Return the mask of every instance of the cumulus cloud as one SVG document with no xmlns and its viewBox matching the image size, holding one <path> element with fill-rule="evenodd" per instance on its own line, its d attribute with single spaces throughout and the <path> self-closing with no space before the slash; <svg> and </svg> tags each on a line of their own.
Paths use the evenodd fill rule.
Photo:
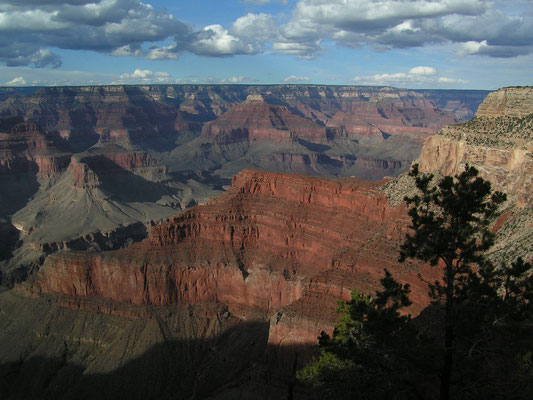
<svg viewBox="0 0 533 400">
<path fill-rule="evenodd" d="M 8 65 L 32 65 L 36 67 L 58 67 L 61 62 L 59 56 L 50 52 L 49 47 L 77 50 L 91 50 L 119 56 L 143 56 L 142 44 L 156 42 L 172 37 L 190 35 L 191 28 L 165 11 L 157 11 L 150 5 L 137 0 L 95 0 L 91 1 L 79 0 L 0 0 L 0 61 Z"/>
<path fill-rule="evenodd" d="M 268 51 L 311 59 L 321 54 L 324 44 L 333 41 L 340 45 L 353 48 L 370 47 L 382 50 L 398 48 L 408 48 L 447 43 L 454 43 L 460 56 L 480 55 L 494 57 L 512 57 L 533 53 L 533 13 L 531 1 L 519 3 L 529 11 L 514 15 L 499 7 L 500 3 L 489 0 L 300 0 L 291 4 L 292 12 L 286 23 L 279 25 L 274 16 L 263 13 L 249 13 L 240 17 L 230 27 L 217 24 L 196 28 L 183 22 L 165 10 L 159 10 L 142 0 L 0 0 L 0 63 L 10 66 L 59 67 L 62 59 L 53 52 L 53 48 L 94 51 L 122 57 L 142 57 L 153 60 L 176 59 L 184 52 L 211 57 L 225 57 L 240 54 L 252 55 Z M 242 0 L 258 5 L 272 2 L 267 0 Z"/>
<path fill-rule="evenodd" d="M 267 41 L 279 37 L 278 29 L 272 16 L 271 15 L 262 13 L 258 14 L 248 13 L 248 14 L 237 19 L 233 24 L 230 30 L 232 34 L 244 40 L 251 42 Z"/>
<path fill-rule="evenodd" d="M 462 56 L 469 55 L 486 55 L 499 58 L 509 58 L 533 53 L 533 46 L 521 46 L 505 45 L 501 46 L 488 44 L 487 39 L 480 42 L 470 41 L 462 43 L 457 53 Z"/>
<path fill-rule="evenodd" d="M 153 76 L 153 72 L 149 70 L 143 70 L 137 69 L 131 74 L 127 73 L 120 75 L 120 78 L 125 79 L 137 79 L 135 78 L 145 79 L 150 77 Z"/>
<path fill-rule="evenodd" d="M 310 81 L 310 77 L 300 76 L 290 75 L 292 76 L 288 76 L 283 79 L 283 82 L 306 82 Z"/>
<path fill-rule="evenodd" d="M 441 77 L 435 68 L 426 66 L 418 66 L 412 68 L 407 72 L 389 73 L 377 74 L 370 76 L 362 76 L 356 77 L 352 80 L 359 84 L 384 86 L 382 85 L 404 86 L 417 85 L 415 86 L 434 85 L 438 85 L 463 84 L 468 82 L 464 80 L 448 77 Z"/>
<path fill-rule="evenodd" d="M 461 45 L 474 41 L 480 43 L 487 41 L 487 47 L 475 53 L 466 51 L 461 47 L 460 55 L 481 54 L 496 57 L 508 57 L 533 52 L 533 13 L 524 13 L 520 16 L 507 15 L 504 11 L 496 9 L 497 4 L 487 0 L 299 0 L 292 14 L 291 20 L 280 28 L 284 43 L 292 43 L 291 48 L 297 49 L 296 43 L 304 46 L 302 53 L 308 56 L 311 49 L 308 43 L 319 43 L 328 37 L 343 46 L 355 48 L 369 46 L 381 49 L 406 48 L 442 43 L 457 43 Z M 320 51 L 319 45 L 313 51 Z"/>
<path fill-rule="evenodd" d="M 27 85 L 27 83 L 25 79 L 21 76 L 20 77 L 16 77 L 12 79 L 12 80 L 5 83 L 6 86 L 23 86 Z"/>
<path fill-rule="evenodd" d="M 52 53 L 51 47 L 74 50 L 90 50 L 109 54 L 115 56 L 142 57 L 153 60 L 176 59 L 184 52 L 189 52 L 199 55 L 212 57 L 229 56 L 237 54 L 256 54 L 264 50 L 267 41 L 273 41 L 277 36 L 277 28 L 272 16 L 267 14 L 247 14 L 237 19 L 228 30 L 217 23 L 198 29 L 179 21 L 176 17 L 165 11 L 157 10 L 152 6 L 138 0 L 0 0 L 0 62 L 10 66 L 58 67 L 62 64 L 59 55 Z M 159 44 L 170 39 L 171 44 Z"/>
<path fill-rule="evenodd" d="M 463 84 L 467 83 L 467 81 L 462 79 L 451 78 L 445 77 L 439 77 L 437 80 L 438 83 L 447 84 Z"/>
<path fill-rule="evenodd" d="M 154 72 L 150 70 L 135 69 L 133 73 L 125 73 L 120 75 L 119 79 L 114 83 L 132 83 L 136 82 L 141 83 L 175 83 L 176 81 L 169 73 L 165 72 Z"/>
<path fill-rule="evenodd" d="M 204 77 L 197 77 L 193 79 L 189 79 L 190 82 L 195 83 L 220 84 L 229 84 L 252 83 L 256 83 L 257 79 L 251 77 L 245 76 L 231 76 L 233 77 L 226 78 Z"/>
<path fill-rule="evenodd" d="M 247 81 L 247 78 L 243 76 L 239 76 L 239 77 L 234 76 L 230 78 L 223 79 L 219 82 L 224 83 L 241 83 Z"/>
<path fill-rule="evenodd" d="M 211 56 L 228 56 L 238 54 L 255 54 L 259 50 L 255 48 L 252 43 L 248 43 L 233 35 L 227 30 L 220 25 L 216 24 L 214 25 L 206 26 L 203 30 L 195 34 L 194 39 L 190 45 L 190 49 L 197 54 Z"/>
<path fill-rule="evenodd" d="M 418 76 L 432 76 L 437 75 L 437 71 L 436 69 L 432 67 L 422 66 L 418 66 L 413 68 L 409 71 L 410 76 L 411 75 Z"/>
<path fill-rule="evenodd" d="M 290 55 L 294 55 L 298 56 L 303 59 L 312 59 L 316 58 L 319 54 L 321 50 L 320 46 L 321 42 L 320 40 L 310 42 L 284 41 L 275 42 L 272 47 L 275 52 L 281 54 Z"/>
</svg>

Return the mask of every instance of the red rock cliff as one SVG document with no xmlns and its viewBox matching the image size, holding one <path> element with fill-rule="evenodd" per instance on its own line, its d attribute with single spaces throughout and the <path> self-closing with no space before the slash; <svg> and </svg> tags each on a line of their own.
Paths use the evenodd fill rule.
<svg viewBox="0 0 533 400">
<path fill-rule="evenodd" d="M 407 218 L 404 206 L 393 208 L 379 191 L 379 184 L 353 179 L 331 180 L 296 175 L 267 173 L 246 170 L 236 176 L 229 191 L 208 204 L 191 209 L 163 224 L 155 226 L 146 240 L 128 249 L 99 254 L 68 252 L 50 256 L 31 284 L 45 293 L 59 293 L 83 298 L 100 297 L 133 304 L 209 303 L 216 302 L 225 304 L 237 315 L 251 309 L 272 314 L 269 342 L 275 347 L 290 343 L 314 343 L 320 331 L 332 326 L 335 319 L 336 299 L 348 297 L 351 289 L 357 288 L 367 293 L 375 292 L 384 267 L 390 269 L 400 279 L 413 285 L 414 312 L 426 304 L 426 290 L 417 277 L 418 272 L 431 278 L 435 273 L 424 267 L 397 263 L 398 247 L 406 230 Z"/>
</svg>

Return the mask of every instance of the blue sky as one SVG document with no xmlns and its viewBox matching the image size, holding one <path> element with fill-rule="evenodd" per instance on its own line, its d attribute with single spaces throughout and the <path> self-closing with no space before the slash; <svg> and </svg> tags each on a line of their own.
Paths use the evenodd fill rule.
<svg viewBox="0 0 533 400">
<path fill-rule="evenodd" d="M 488 1 L 484 0 L 143 0 L 0 0 L 0 86 L 176 83 L 297 83 L 351 85 L 385 85 L 414 88 L 494 89 L 505 86 L 533 84 L 533 0 Z"/>
</svg>

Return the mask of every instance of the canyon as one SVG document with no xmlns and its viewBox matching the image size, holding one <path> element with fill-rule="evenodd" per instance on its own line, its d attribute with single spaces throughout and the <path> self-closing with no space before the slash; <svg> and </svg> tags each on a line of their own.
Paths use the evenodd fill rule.
<svg viewBox="0 0 533 400">
<path fill-rule="evenodd" d="M 489 95 L 472 121 L 437 130 L 464 117 L 466 105 L 444 96 L 438 101 L 423 97 L 429 94 L 391 89 L 298 87 L 282 86 L 234 97 L 212 91 L 209 109 L 202 90 L 182 102 L 173 124 L 180 132 L 156 140 L 154 132 L 98 133 L 97 142 L 79 153 L 67 152 L 70 139 L 79 147 L 81 134 L 59 134 L 34 146 L 25 145 L 22 158 L 35 161 L 38 147 L 48 146 L 55 159 L 65 160 L 60 172 L 40 177 L 38 163 L 19 175 L 36 174 L 39 183 L 46 182 L 58 206 L 49 215 L 81 205 L 72 230 L 80 229 L 101 214 L 90 207 L 98 205 L 109 218 L 117 218 L 116 210 L 135 218 L 133 208 L 147 216 L 144 206 L 163 207 L 153 212 L 160 220 L 110 221 L 107 232 L 87 233 L 80 239 L 59 235 L 51 241 L 40 230 L 47 217 L 32 225 L 30 214 L 19 208 L 0 227 L 6 236 L 13 235 L 12 222 L 20 235 L 39 237 L 33 251 L 46 253 L 40 265 L 21 277 L 15 287 L 0 294 L 0 392 L 3 398 L 181 398 L 185 399 L 286 398 L 289 389 L 295 398 L 309 398 L 305 389 L 294 384 L 294 372 L 312 357 L 319 332 L 333 329 L 338 300 L 348 299 L 353 288 L 371 296 L 377 289 L 385 268 L 412 289 L 410 314 L 418 315 L 428 304 L 425 281 L 439 278 L 439 270 L 416 262 L 397 263 L 399 249 L 410 223 L 403 197 L 413 192 L 413 183 L 405 173 L 396 178 L 373 175 L 375 182 L 351 176 L 357 168 L 365 168 L 364 178 L 379 158 L 398 173 L 404 169 L 393 164 L 402 160 L 368 157 L 389 140 L 422 147 L 404 159 L 406 169 L 415 158 L 423 171 L 441 175 L 460 172 L 468 162 L 510 196 L 503 213 L 495 225 L 498 236 L 491 258 L 502 261 L 519 256 L 533 259 L 533 219 L 531 214 L 532 110 L 527 105 L 533 97 L 532 88 L 506 88 Z M 128 197 L 135 198 L 135 189 L 142 191 L 135 202 L 128 202 L 125 192 L 112 192 L 119 185 L 126 185 L 132 179 Z M 162 154 L 154 150 L 166 140 L 180 144 Z M 161 100 L 161 88 L 146 87 L 152 102 Z M 11 261 L 21 259 L 28 247 L 11 248 Z M 137 221 L 137 233 L 128 239 L 127 224 Z M 302 101 L 305 91 L 325 94 Z M 37 121 L 28 136 L 40 138 Z M 369 151 L 365 165 L 359 152 L 363 147 Z M 31 115 L 22 121 L 12 119 L 10 133 Z M 40 189 L 26 201 L 38 203 Z M 14 141 L 1 148 L 14 153 Z M 179 197 L 190 186 L 188 199 Z M 412 104 L 424 105 L 422 112 Z M 123 231 L 111 230 L 121 224 Z"/>
<path fill-rule="evenodd" d="M 0 191 L 0 221 L 10 233 L 14 228 L 19 233 L 7 236 L 0 260 L 0 285 L 10 287 L 38 269 L 47 255 L 61 249 L 82 249 L 111 250 L 127 246 L 147 236 L 150 226 L 192 206 L 202 203 L 222 192 L 234 175 L 247 168 L 276 172 L 293 172 L 325 177 L 359 177 L 376 180 L 404 172 L 418 155 L 423 141 L 443 126 L 470 118 L 487 91 L 417 91 L 391 88 L 282 85 L 266 86 L 224 85 L 164 85 L 160 86 L 112 86 L 3 89 L 0 94 L 0 184 L 10 190 Z"/>
</svg>

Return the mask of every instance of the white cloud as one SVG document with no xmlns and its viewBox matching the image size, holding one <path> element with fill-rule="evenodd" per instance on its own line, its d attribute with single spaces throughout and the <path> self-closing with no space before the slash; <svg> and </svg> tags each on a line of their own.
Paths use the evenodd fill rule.
<svg viewBox="0 0 533 400">
<path fill-rule="evenodd" d="M 352 80 L 359 84 L 384 86 L 388 85 L 397 86 L 415 86 L 438 85 L 464 84 L 468 82 L 461 79 L 446 77 L 441 77 L 436 69 L 432 67 L 422 66 L 412 67 L 408 72 L 386 73 L 369 76 L 362 76 L 356 77 Z"/>
<path fill-rule="evenodd" d="M 241 54 L 251 55 L 269 51 L 311 59 L 321 54 L 323 44 L 332 41 L 340 45 L 352 48 L 368 47 L 381 50 L 430 46 L 437 44 L 454 44 L 460 56 L 477 55 L 504 58 L 533 53 L 533 5 L 531 1 L 521 1 L 515 16 L 510 14 L 511 6 L 502 8 L 501 3 L 488 0 L 300 0 L 289 3 L 293 8 L 288 21 L 281 25 L 275 21 L 286 17 L 262 13 L 249 13 L 240 17 L 229 27 L 215 23 L 197 30 L 163 9 L 159 10 L 142 0 L 0 0 L 0 63 L 10 66 L 58 67 L 62 64 L 59 55 L 52 52 L 52 48 L 76 50 L 89 50 L 116 56 L 143 57 L 152 60 L 178 59 L 183 52 L 210 57 L 223 57 Z M 241 0 L 248 3 L 259 5 L 273 2 L 266 0 Z M 277 3 L 286 4 L 284 0 L 276 0 Z"/>
<path fill-rule="evenodd" d="M 181 50 L 175 44 L 170 46 L 156 47 L 151 48 L 146 57 L 147 59 L 152 60 L 162 60 L 177 59 Z"/>
<path fill-rule="evenodd" d="M 282 41 L 273 43 L 272 48 L 276 53 L 290 55 L 296 55 L 304 59 L 312 59 L 319 55 L 320 48 L 320 40 L 312 42 L 286 42 Z"/>
<path fill-rule="evenodd" d="M 478 54 L 484 49 L 488 48 L 487 41 L 485 40 L 481 42 L 471 41 L 470 41 L 463 43 L 460 47 L 460 51 L 459 49 L 458 54 L 463 55 L 467 55 Z"/>
<path fill-rule="evenodd" d="M 20 67 L 22 66 L 10 67 L 0 66 L 0 76 L 9 77 L 13 76 L 22 77 L 32 86 L 54 86 L 77 85 L 97 85 L 110 84 L 119 78 L 117 75 L 81 71 L 49 69 L 37 69 L 29 67 Z"/>
<path fill-rule="evenodd" d="M 234 77 L 226 79 L 223 79 L 219 82 L 224 83 L 241 83 L 246 81 L 248 79 L 243 76 L 239 76 L 239 77 L 234 76 Z"/>
<path fill-rule="evenodd" d="M 169 73 L 165 72 L 154 72 L 150 70 L 135 69 L 133 73 L 127 73 L 121 74 L 119 78 L 115 83 L 132 83 L 136 82 L 141 83 L 174 83 L 176 82 Z"/>
<path fill-rule="evenodd" d="M 200 55 L 215 56 L 228 56 L 238 54 L 254 54 L 259 51 L 251 43 L 247 43 L 229 33 L 228 30 L 224 29 L 221 25 L 216 24 L 207 26 L 202 31 L 195 34 L 195 40 L 191 43 L 190 48 L 193 52 Z"/>
<path fill-rule="evenodd" d="M 284 81 L 282 82 L 306 82 L 310 81 L 310 78 L 305 76 L 300 76 L 290 75 L 292 76 L 288 76 L 282 80 Z"/>
<path fill-rule="evenodd" d="M 429 45 L 448 43 L 465 44 L 471 42 L 482 43 L 486 41 L 488 47 L 477 52 L 462 49 L 461 55 L 481 54 L 496 57 L 511 57 L 519 55 L 533 53 L 533 10 L 514 17 L 497 8 L 499 4 L 486 0 L 299 0 L 292 14 L 291 20 L 279 29 L 283 38 L 279 42 L 290 43 L 295 50 L 298 44 L 305 46 L 307 57 L 312 50 L 307 44 L 312 43 L 319 43 L 329 38 L 344 46 L 355 48 L 366 46 L 382 49 L 419 47 Z M 320 45 L 314 51 L 320 51 Z"/>
<path fill-rule="evenodd" d="M 467 83 L 467 81 L 462 79 L 458 79 L 445 77 L 439 77 L 437 81 L 438 83 L 449 84 L 457 84 L 455 83 L 463 84 Z"/>
<path fill-rule="evenodd" d="M 142 79 L 146 79 L 151 77 L 154 75 L 152 71 L 148 70 L 145 70 L 135 69 L 133 73 L 131 74 L 126 73 L 121 75 L 120 74 L 120 78 L 125 79 L 138 79 L 136 78 Z"/>
<path fill-rule="evenodd" d="M 225 78 L 203 77 L 197 77 L 193 79 L 190 79 L 190 82 L 195 83 L 220 84 L 229 84 L 252 83 L 256 83 L 257 79 L 251 77 L 245 76 L 232 76 L 234 77 Z"/>
<path fill-rule="evenodd" d="M 250 42 L 266 41 L 278 37 L 278 29 L 271 15 L 262 13 L 256 14 L 248 13 L 248 14 L 237 19 L 232 25 L 230 30 L 231 34 L 245 40 L 252 41 Z"/>
<path fill-rule="evenodd" d="M 141 56 L 143 55 L 143 51 L 139 47 L 135 47 L 131 45 L 128 44 L 117 48 L 110 53 L 111 55 L 119 57 L 132 56 Z"/>
<path fill-rule="evenodd" d="M 410 76 L 411 75 L 421 75 L 432 76 L 437 75 L 437 71 L 436 69 L 432 67 L 422 66 L 418 66 L 413 68 L 409 71 Z"/>
<path fill-rule="evenodd" d="M 193 29 L 165 11 L 157 11 L 150 5 L 137 0 L 101 0 L 97 1 L 75 0 L 42 0 L 0 0 L 0 62 L 10 66 L 33 65 L 40 68 L 48 66 L 57 67 L 61 64 L 59 56 L 52 53 L 49 47 L 76 50 L 91 50 L 119 56 L 143 56 L 142 44 L 161 41 L 171 37 L 187 37 Z"/>
<path fill-rule="evenodd" d="M 21 76 L 20 77 L 16 77 L 14 78 L 10 81 L 5 83 L 6 86 L 23 86 L 27 85 L 27 83 L 25 79 Z"/>
</svg>

